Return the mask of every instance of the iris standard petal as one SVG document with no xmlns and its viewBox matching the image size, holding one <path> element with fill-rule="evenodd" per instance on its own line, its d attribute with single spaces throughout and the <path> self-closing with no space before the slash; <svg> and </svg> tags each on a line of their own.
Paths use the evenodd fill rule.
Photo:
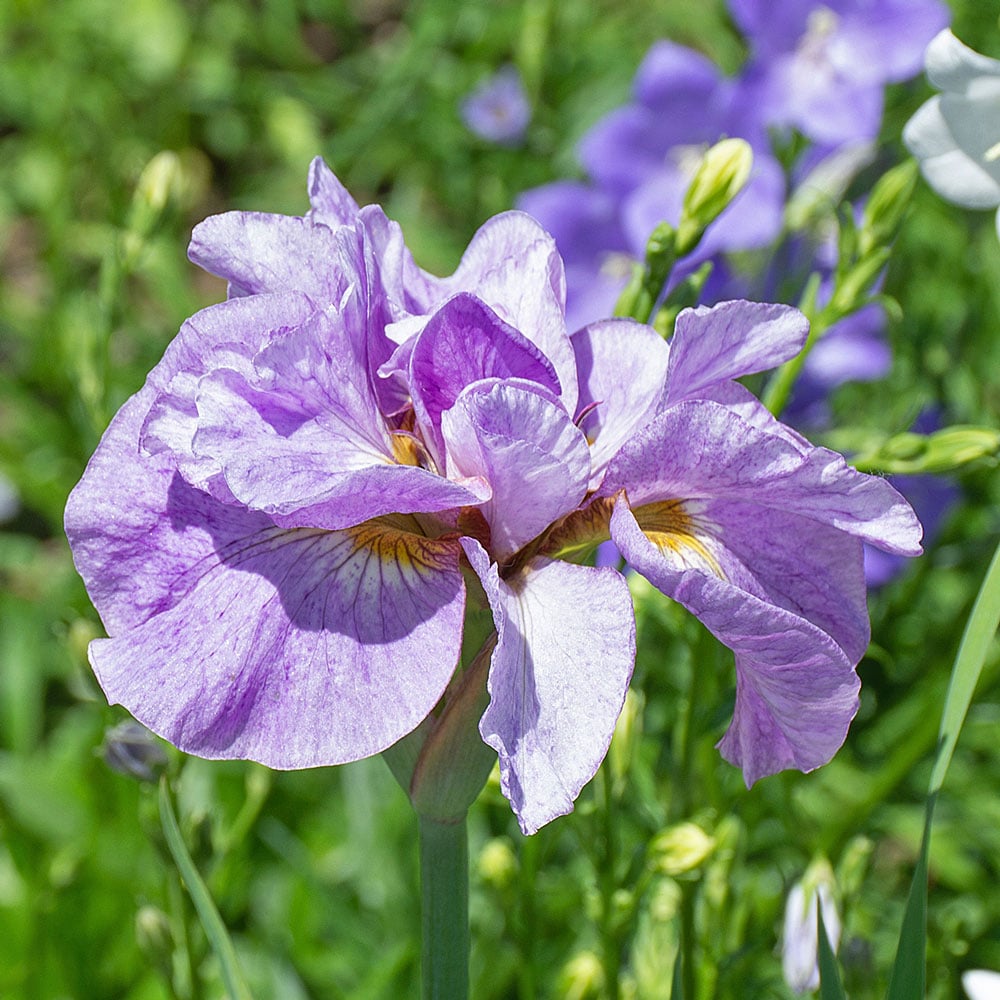
<svg viewBox="0 0 1000 1000">
<path fill-rule="evenodd" d="M 633 670 L 635 651 L 635 623 L 628 586 L 618 571 L 534 559 L 511 580 L 501 580 L 496 567 L 476 541 L 464 539 L 462 544 L 489 597 L 498 637 L 488 682 L 491 701 L 479 725 L 484 742 L 498 751 L 502 790 L 511 803 L 523 832 L 529 835 L 554 818 L 571 811 L 577 795 L 595 773 L 608 748 Z"/>
<path fill-rule="evenodd" d="M 414 728 L 433 708 L 453 673 L 460 651 L 465 598 L 457 542 L 429 539 L 386 525 L 371 523 L 340 532 L 267 529 L 228 541 L 197 566 L 197 583 L 176 606 L 113 638 L 92 643 L 90 660 L 110 701 L 124 704 L 140 721 L 184 750 L 204 757 L 253 759 L 274 768 L 299 768 L 340 763 L 380 752 Z"/>
<path fill-rule="evenodd" d="M 320 305 L 338 302 L 358 267 L 345 257 L 350 253 L 350 238 L 342 227 L 336 230 L 303 218 L 255 212 L 228 212 L 205 219 L 194 228 L 188 251 L 189 258 L 202 268 L 227 280 L 230 285 L 230 297 L 271 292 L 299 291 L 309 295 Z"/>
<path fill-rule="evenodd" d="M 625 488 L 633 507 L 667 498 L 744 500 L 769 508 L 789 510 L 847 532 L 882 549 L 904 555 L 919 555 L 921 528 L 910 506 L 887 481 L 852 470 L 840 455 L 825 448 L 807 447 L 752 425 L 716 402 L 686 401 L 669 408 L 628 443 L 610 463 L 600 494 L 610 496 Z"/>
<path fill-rule="evenodd" d="M 455 273 L 439 282 L 442 298 L 461 292 L 471 292 L 542 351 L 552 364 L 560 382 L 560 396 L 566 409 L 572 413 L 576 403 L 575 364 L 565 322 L 566 282 L 563 264 L 554 240 L 532 217 L 523 212 L 509 211 L 488 219 L 473 236 Z"/>
<path fill-rule="evenodd" d="M 445 303 L 432 317 L 413 343 L 409 359 L 409 387 L 418 423 L 439 451 L 441 414 L 452 406 L 466 386 L 476 381 L 492 378 L 532 379 L 558 397 L 561 385 L 551 363 L 540 350 L 519 332 L 501 319 L 476 296 L 461 292 Z"/>
<path fill-rule="evenodd" d="M 630 565 L 666 594 L 684 606 L 736 654 L 736 701 L 732 723 L 718 746 L 725 758 L 742 769 L 747 784 L 789 767 L 809 772 L 828 761 L 842 744 L 858 705 L 859 680 L 847 655 L 832 637 L 802 616 L 756 596 L 727 581 L 719 561 L 696 530 L 692 532 L 680 521 L 674 521 L 657 544 L 640 526 L 623 497 L 618 498 L 611 519 L 611 536 Z"/>
<path fill-rule="evenodd" d="M 358 215 L 359 207 L 354 199 L 320 156 L 313 159 L 309 169 L 307 188 L 311 208 L 308 218 L 315 222 L 319 222 L 332 228 L 353 223 Z"/>
<path fill-rule="evenodd" d="M 627 319 L 612 319 L 586 326 L 573 335 L 572 341 L 577 361 L 577 371 L 580 390 L 577 418 L 590 446 L 591 472 L 589 488 L 594 489 L 600 484 L 607 463 L 637 429 L 650 420 L 665 391 L 670 346 L 651 328 Z"/>
<path fill-rule="evenodd" d="M 509 557 L 553 522 L 576 507 L 585 496 L 590 470 L 589 450 L 584 436 L 560 404 L 529 383 L 493 382 L 471 386 L 442 417 L 442 429 L 448 452 L 449 474 L 486 481 L 492 491 L 492 498 L 481 507 L 491 530 L 490 550 L 499 561 Z"/>
<path fill-rule="evenodd" d="M 770 369 L 795 356 L 801 349 L 808 335 L 808 321 L 802 313 L 790 306 L 742 301 L 732 301 L 709 307 L 701 306 L 683 311 L 678 315 L 671 349 L 666 398 L 672 403 L 697 397 L 707 388 L 719 382 Z"/>
</svg>

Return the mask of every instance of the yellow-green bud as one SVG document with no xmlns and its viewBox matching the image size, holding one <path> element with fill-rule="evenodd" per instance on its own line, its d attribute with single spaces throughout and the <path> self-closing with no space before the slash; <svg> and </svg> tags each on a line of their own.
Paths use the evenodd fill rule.
<svg viewBox="0 0 1000 1000">
<path fill-rule="evenodd" d="M 994 462 L 1000 457 L 1000 431 L 986 427 L 966 425 L 956 425 L 925 435 L 907 432 L 893 436 L 876 450 L 855 463 L 858 468 L 890 474 L 947 473 L 982 460 Z"/>
<path fill-rule="evenodd" d="M 574 955 L 565 965 L 559 977 L 559 995 L 568 1000 L 586 1000 L 603 995 L 605 982 L 603 965 L 599 957 L 594 952 L 587 950 Z"/>
<path fill-rule="evenodd" d="M 715 840 L 694 822 L 682 822 L 660 832 L 652 841 L 649 847 L 650 864 L 653 869 L 661 873 L 672 877 L 692 871 L 702 865 L 715 848 Z"/>
<path fill-rule="evenodd" d="M 168 917 L 161 909 L 146 904 L 138 910 L 135 917 L 135 931 L 137 943 L 141 952 L 149 959 L 161 966 L 165 966 L 169 968 L 174 947 L 173 936 Z"/>
<path fill-rule="evenodd" d="M 896 236 L 909 206 L 919 173 L 918 163 L 914 160 L 909 160 L 887 171 L 875 185 L 864 209 L 860 238 L 860 252 L 863 256 L 876 247 L 889 245 Z"/>
<path fill-rule="evenodd" d="M 719 141 L 706 152 L 685 195 L 676 242 L 678 256 L 682 256 L 694 249 L 706 229 L 728 206 L 742 190 L 749 179 L 753 160 L 752 148 L 745 140 L 733 138 Z"/>
<path fill-rule="evenodd" d="M 483 881 L 495 888 L 502 889 L 510 885 L 516 877 L 518 870 L 518 860 L 508 839 L 502 836 L 488 841 L 481 850 L 478 860 L 478 872 Z"/>
<path fill-rule="evenodd" d="M 614 781 L 616 785 L 622 783 L 628 773 L 641 732 L 644 701 L 642 695 L 630 689 L 627 693 L 624 705 L 615 727 L 609 751 L 609 763 Z"/>
</svg>

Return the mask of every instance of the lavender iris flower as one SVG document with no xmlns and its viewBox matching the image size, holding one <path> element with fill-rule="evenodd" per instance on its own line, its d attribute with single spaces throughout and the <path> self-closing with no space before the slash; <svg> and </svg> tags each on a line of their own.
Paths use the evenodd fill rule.
<svg viewBox="0 0 1000 1000">
<path fill-rule="evenodd" d="M 307 217 L 228 212 L 198 225 L 190 248 L 191 259 L 229 281 L 231 298 L 188 319 L 140 391 L 117 413 L 68 504 L 65 523 L 75 560 L 110 636 L 90 645 L 91 663 L 108 697 L 183 750 L 210 758 L 249 758 L 279 769 L 332 765 L 381 752 L 415 728 L 442 699 L 459 662 L 466 605 L 489 603 L 497 634 L 480 734 L 499 755 L 502 788 L 527 833 L 568 810 L 605 755 L 632 671 L 636 636 L 628 586 L 617 570 L 567 562 L 610 536 L 635 568 L 688 609 L 737 654 L 735 716 L 719 747 L 750 782 L 784 768 L 815 769 L 837 751 L 857 706 L 856 665 L 868 642 L 861 540 L 906 556 L 919 553 L 920 526 L 906 502 L 884 480 L 864 475 L 775 420 L 734 378 L 780 364 L 802 348 L 806 321 L 793 308 L 737 302 L 682 313 L 669 347 L 651 328 L 621 319 L 566 334 L 563 267 L 552 238 L 524 213 L 503 213 L 481 227 L 452 277 L 436 279 L 417 268 L 394 224 L 375 205 L 361 209 L 319 159 L 311 168 Z"/>
<path fill-rule="evenodd" d="M 479 85 L 461 104 L 461 113 L 466 126 L 475 134 L 492 142 L 504 145 L 514 145 L 520 142 L 530 121 L 531 109 L 520 75 L 514 66 L 505 66 Z"/>
</svg>

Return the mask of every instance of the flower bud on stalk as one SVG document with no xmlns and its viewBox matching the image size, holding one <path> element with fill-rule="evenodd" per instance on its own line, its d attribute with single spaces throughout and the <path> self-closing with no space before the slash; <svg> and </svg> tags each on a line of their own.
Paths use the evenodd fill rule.
<svg viewBox="0 0 1000 1000">
<path fill-rule="evenodd" d="M 685 195 L 676 241 L 676 254 L 680 257 L 690 253 L 700 241 L 706 229 L 731 203 L 743 189 L 749 179 L 753 161 L 752 149 L 745 140 L 733 138 L 719 141 L 707 151 Z"/>
</svg>

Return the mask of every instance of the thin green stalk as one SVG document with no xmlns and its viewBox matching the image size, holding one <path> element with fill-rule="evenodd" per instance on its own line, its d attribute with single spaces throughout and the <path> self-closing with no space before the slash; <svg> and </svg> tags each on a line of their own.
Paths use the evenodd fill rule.
<svg viewBox="0 0 1000 1000">
<path fill-rule="evenodd" d="M 617 880 L 617 843 L 615 821 L 613 781 L 610 765 L 606 762 L 601 768 L 603 797 L 602 819 L 603 823 L 602 836 L 604 855 L 602 862 L 601 884 L 603 907 L 603 954 L 607 996 L 611 1000 L 619 1000 L 621 940 L 619 930 L 619 922 L 616 904 Z"/>
<path fill-rule="evenodd" d="M 187 888 L 207 937 L 219 962 L 222 979 L 230 1000 L 252 1000 L 252 996 L 242 977 L 233 945 L 217 908 L 186 847 L 174 812 L 166 777 L 160 781 L 159 798 L 159 808 L 161 821 L 167 845 Z"/>
<path fill-rule="evenodd" d="M 467 824 L 464 815 L 460 821 L 447 823 L 419 816 L 422 941 L 422 1000 L 467 1000 L 469 993 L 469 956 L 470 942 L 468 912 L 469 886 Z"/>
<path fill-rule="evenodd" d="M 536 882 L 539 839 L 534 836 L 521 838 L 520 851 L 519 900 L 520 922 L 519 933 L 520 959 L 518 971 L 519 1000 L 536 1000 L 538 994 L 537 979 L 536 945 L 538 938 L 536 900 L 537 889 Z"/>
</svg>

